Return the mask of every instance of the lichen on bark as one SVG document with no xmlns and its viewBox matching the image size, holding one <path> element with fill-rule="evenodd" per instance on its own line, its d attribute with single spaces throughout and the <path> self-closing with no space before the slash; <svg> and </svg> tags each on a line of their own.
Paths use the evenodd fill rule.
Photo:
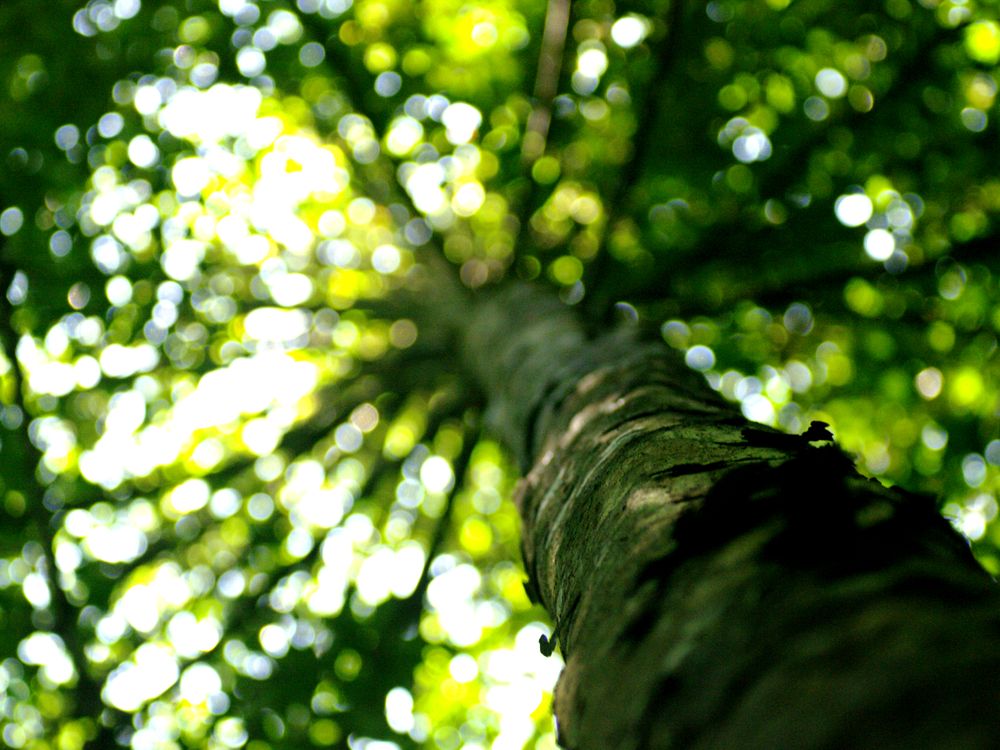
<svg viewBox="0 0 1000 750">
<path fill-rule="evenodd" d="M 826 431 L 813 429 L 798 441 L 746 420 L 663 346 L 619 331 L 591 340 L 568 307 L 528 286 L 510 286 L 483 302 L 468 323 L 463 357 L 487 393 L 492 428 L 515 451 L 526 470 L 516 495 L 523 522 L 523 554 L 531 591 L 551 614 L 566 663 L 554 700 L 562 742 L 568 749 L 994 747 L 1000 706 L 996 675 L 1000 675 L 1000 611 L 992 582 L 929 500 L 860 477 L 837 447 L 808 442 Z M 967 673 L 976 673 L 989 705 L 973 707 Z"/>
</svg>

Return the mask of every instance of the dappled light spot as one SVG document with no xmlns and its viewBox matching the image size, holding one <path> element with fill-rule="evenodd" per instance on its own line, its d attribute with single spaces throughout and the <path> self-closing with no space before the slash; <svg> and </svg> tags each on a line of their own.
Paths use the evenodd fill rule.
<svg viewBox="0 0 1000 750">
<path fill-rule="evenodd" d="M 965 504 L 950 503 L 943 508 L 944 516 L 949 517 L 954 527 L 970 540 L 975 541 L 983 538 L 988 523 L 996 518 L 998 507 L 996 498 L 988 493 L 982 493 L 971 497 Z"/>
<path fill-rule="evenodd" d="M 72 681 L 76 676 L 73 664 L 63 641 L 58 635 L 49 633 L 35 632 L 19 643 L 17 647 L 17 656 L 23 663 L 40 667 L 40 674 L 47 683 L 53 687 L 66 684 Z"/>
<path fill-rule="evenodd" d="M 153 85 L 146 84 L 138 87 L 135 92 L 133 99 L 133 104 L 137 112 L 143 115 L 151 115 L 156 113 L 160 108 L 163 102 L 163 98 L 159 90 Z"/>
<path fill-rule="evenodd" d="M 457 145 L 469 142 L 482 122 L 482 116 L 478 109 L 471 105 L 463 102 L 455 102 L 447 106 L 441 115 L 441 120 L 446 128 L 446 136 L 450 142 Z"/>
<path fill-rule="evenodd" d="M 721 146 L 729 146 L 737 159 L 744 163 L 751 163 L 757 161 L 763 161 L 769 158 L 772 152 L 771 142 L 764 131 L 748 122 L 745 118 L 737 117 L 728 121 L 718 134 L 718 141 Z"/>
<path fill-rule="evenodd" d="M 199 479 L 190 479 L 183 482 L 165 495 L 162 502 L 165 514 L 169 517 L 190 513 L 205 507 L 209 499 L 210 491 L 206 481 Z"/>
<path fill-rule="evenodd" d="M 969 130 L 976 133 L 983 132 L 986 128 L 988 124 L 988 118 L 987 114 L 978 108 L 966 107 L 961 110 L 960 117 L 962 124 Z"/>
<path fill-rule="evenodd" d="M 275 272 L 267 275 L 265 280 L 272 298 L 277 303 L 285 307 L 293 307 L 305 303 L 313 293 L 313 284 L 311 279 L 304 274 Z"/>
<path fill-rule="evenodd" d="M 401 734 L 406 734 L 414 727 L 413 709 L 414 703 L 413 698 L 409 691 L 401 687 L 397 687 L 390 690 L 385 696 L 385 715 L 390 727 L 395 731 Z"/>
<path fill-rule="evenodd" d="M 145 534 L 127 516 L 118 518 L 110 524 L 90 519 L 89 514 L 82 510 L 74 510 L 88 519 L 75 535 L 81 538 L 83 549 L 90 558 L 109 563 L 124 563 L 135 559 L 145 552 L 148 546 Z"/>
<path fill-rule="evenodd" d="M 452 199 L 452 207 L 456 214 L 460 216 L 467 217 L 471 216 L 477 212 L 484 203 L 486 195 L 482 185 L 476 181 L 471 181 L 463 184 L 456 190 Z"/>
<path fill-rule="evenodd" d="M 983 485 L 986 479 L 987 473 L 986 464 L 982 456 L 975 454 L 968 454 L 962 458 L 962 471 L 963 477 L 967 485 L 971 488 L 977 488 Z M 995 515 L 995 506 L 993 511 Z"/>
<path fill-rule="evenodd" d="M 831 98 L 838 98 L 844 96 L 847 91 L 847 81 L 843 74 L 838 70 L 831 68 L 823 68 L 815 75 L 815 83 L 818 90 L 825 96 Z"/>
<path fill-rule="evenodd" d="M 394 71 L 384 71 L 377 76 L 374 85 L 374 89 L 379 96 L 388 98 L 393 96 L 398 93 L 402 86 L 402 79 L 399 74 Z"/>
<path fill-rule="evenodd" d="M 878 228 L 869 231 L 865 234 L 864 243 L 865 252 L 874 260 L 885 261 L 891 257 L 896 248 L 896 243 L 895 239 L 891 233 L 884 229 Z"/>
<path fill-rule="evenodd" d="M 933 366 L 922 370 L 916 375 L 915 380 L 916 387 L 921 396 L 925 399 L 930 400 L 937 398 L 941 393 L 944 381 L 943 375 L 941 371 Z"/>
<path fill-rule="evenodd" d="M 386 135 L 386 147 L 391 154 L 398 157 L 407 156 L 424 138 L 424 128 L 418 120 L 408 116 L 396 118 L 390 125 Z"/>
<path fill-rule="evenodd" d="M 215 669 L 204 663 L 196 662 L 185 669 L 180 678 L 179 687 L 181 698 L 191 704 L 195 705 L 212 703 L 224 699 L 229 702 L 222 691 L 222 681 Z"/>
<path fill-rule="evenodd" d="M 1000 465 L 1000 439 L 993 439 L 987 445 L 984 454 L 987 461 L 990 465 Z"/>
<path fill-rule="evenodd" d="M 264 418 L 259 418 L 247 421 L 241 429 L 240 436 L 243 445 L 253 454 L 259 456 L 266 456 L 274 451 L 280 439 L 281 433 L 279 426 Z"/>
<path fill-rule="evenodd" d="M 822 97 L 810 96 L 803 102 L 803 111 L 807 118 L 815 122 L 821 122 L 827 119 L 830 113 L 830 106 Z"/>
<path fill-rule="evenodd" d="M 775 425 L 776 416 L 775 409 L 769 400 L 761 394 L 757 393 L 753 393 L 746 396 L 741 402 L 741 410 L 748 420 L 770 425 Z"/>
<path fill-rule="evenodd" d="M 272 657 L 281 658 L 287 654 L 290 646 L 290 637 L 283 627 L 274 623 L 263 626 L 260 630 L 258 635 L 259 641 L 263 649 Z"/>
<path fill-rule="evenodd" d="M 459 533 L 459 541 L 462 547 L 474 557 L 478 557 L 489 551 L 493 543 L 493 534 L 489 524 L 480 519 L 470 518 L 463 524 Z"/>
<path fill-rule="evenodd" d="M 23 213 L 19 207 L 15 206 L 11 206 L 4 209 L 0 214 L 0 233 L 6 236 L 11 236 L 17 233 L 23 225 L 24 220 Z"/>
<path fill-rule="evenodd" d="M 166 632 L 171 644 L 178 655 L 188 658 L 194 658 L 215 648 L 223 635 L 222 625 L 218 620 L 210 616 L 199 619 L 193 613 L 186 611 L 179 611 L 171 617 L 166 628 Z M 212 678 L 208 673 L 199 671 L 199 678 Z M 182 681 L 182 692 L 185 687 Z"/>
<path fill-rule="evenodd" d="M 873 211 L 873 204 L 867 195 L 859 192 L 846 194 L 839 197 L 834 204 L 834 209 L 838 220 L 846 226 L 851 227 L 861 226 L 871 218 Z"/>
<path fill-rule="evenodd" d="M 432 456 L 425 460 L 420 469 L 420 479 L 429 492 L 446 492 L 453 486 L 455 479 L 451 466 L 446 459 L 440 456 Z"/>
<path fill-rule="evenodd" d="M 989 65 L 995 65 L 1000 59 L 1000 26 L 995 20 L 980 20 L 968 25 L 964 31 L 964 42 L 966 51 L 973 60 Z"/>
<path fill-rule="evenodd" d="M 286 310 L 270 307 L 261 307 L 248 313 L 244 321 L 244 328 L 247 338 L 261 342 L 272 343 L 294 342 L 308 332 L 309 322 L 309 315 L 300 309 Z"/>
<path fill-rule="evenodd" d="M 129 142 L 128 151 L 128 157 L 132 163 L 141 168 L 149 168 L 153 166 L 158 162 L 160 153 L 157 147 L 147 135 L 143 134 L 135 137 Z"/>
<path fill-rule="evenodd" d="M 939 426 L 932 423 L 926 424 L 921 432 L 921 439 L 925 446 L 932 450 L 941 450 L 948 444 L 948 433 Z"/>
<path fill-rule="evenodd" d="M 704 372 L 712 368 L 715 363 L 715 354 L 709 347 L 702 345 L 697 345 L 688 349 L 685 355 L 685 361 L 687 365 L 693 369 Z"/>
<path fill-rule="evenodd" d="M 253 520 L 259 523 L 265 522 L 273 515 L 275 508 L 274 502 L 270 496 L 264 493 L 258 492 L 246 500 L 246 511 L 248 516 Z"/>
<path fill-rule="evenodd" d="M 550 267 L 549 272 L 550 276 L 557 282 L 565 286 L 569 286 L 577 282 L 582 277 L 584 268 L 580 260 L 572 256 L 561 256 L 554 261 Z"/>
<path fill-rule="evenodd" d="M 950 376 L 948 384 L 948 394 L 951 404 L 959 408 L 968 408 L 977 403 L 984 393 L 984 385 L 980 371 L 970 367 L 962 367 Z"/>
<path fill-rule="evenodd" d="M 390 244 L 386 244 L 378 247 L 373 251 L 371 260 L 373 268 L 380 273 L 386 274 L 390 274 L 396 271 L 400 266 L 402 258 L 401 254 L 398 248 Z"/>
<path fill-rule="evenodd" d="M 785 312 L 782 321 L 785 327 L 790 333 L 794 333 L 800 335 L 808 335 L 814 326 L 814 320 L 812 312 L 807 304 L 797 302 L 790 305 Z"/>
<path fill-rule="evenodd" d="M 622 17 L 615 21 L 611 28 L 611 36 L 614 42 L 619 46 L 626 49 L 638 45 L 649 34 L 650 26 L 648 20 L 640 16 L 631 14 Z"/>
<path fill-rule="evenodd" d="M 236 56 L 236 63 L 240 73 L 247 78 L 253 78 L 261 74 L 265 69 L 267 64 L 267 60 L 262 50 L 252 46 L 248 46 L 241 49 Z"/>
<path fill-rule="evenodd" d="M 346 453 L 353 453 L 360 449 L 363 441 L 363 435 L 360 429 L 355 425 L 351 423 L 346 423 L 338 426 L 334 433 L 334 439 L 337 446 L 340 450 Z"/>
<path fill-rule="evenodd" d="M 184 197 L 192 197 L 197 195 L 207 186 L 211 176 L 208 166 L 204 160 L 198 157 L 189 157 L 177 161 L 172 168 L 171 173 L 172 179 L 179 194 Z"/>
<path fill-rule="evenodd" d="M 177 662 L 172 650 L 164 646 L 148 642 L 138 648 L 131 659 L 113 670 L 108 677 L 101 695 L 109 705 L 124 711 L 135 711 L 147 702 L 162 694 L 177 682 L 179 675 Z"/>
<path fill-rule="evenodd" d="M 433 609 L 445 637 L 457 646 L 468 646 L 478 641 L 482 633 L 482 625 L 479 621 L 472 597 L 480 587 L 482 577 L 472 565 L 462 564 L 443 571 L 434 577 L 430 583 L 427 592 L 428 601 Z"/>
</svg>

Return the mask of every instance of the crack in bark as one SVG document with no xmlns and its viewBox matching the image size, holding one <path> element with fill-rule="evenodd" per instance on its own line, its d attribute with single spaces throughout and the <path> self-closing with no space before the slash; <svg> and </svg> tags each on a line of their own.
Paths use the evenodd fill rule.
<svg viewBox="0 0 1000 750">
<path fill-rule="evenodd" d="M 760 463 L 760 459 L 753 457 L 742 459 L 737 459 L 726 461 L 718 461 L 707 463 L 691 463 L 677 464 L 662 470 L 657 471 L 649 475 L 651 479 L 657 480 L 701 473 L 709 473 L 729 469 L 736 465 L 750 463 Z"/>
</svg>

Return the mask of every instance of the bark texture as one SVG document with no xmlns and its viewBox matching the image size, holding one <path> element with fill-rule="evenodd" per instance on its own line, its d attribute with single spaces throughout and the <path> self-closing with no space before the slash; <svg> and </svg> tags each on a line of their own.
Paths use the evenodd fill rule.
<svg viewBox="0 0 1000 750">
<path fill-rule="evenodd" d="M 494 295 L 469 322 L 463 355 L 488 395 L 492 427 L 519 456 L 527 472 L 518 490 L 529 591 L 550 611 L 567 665 L 555 693 L 561 743 L 574 750 L 697 748 L 1000 748 L 1000 608 L 995 586 L 930 500 L 863 479 L 818 425 L 803 437 L 789 436 L 747 422 L 661 344 L 644 344 L 620 333 L 590 341 L 567 307 L 529 287 L 510 287 Z"/>
</svg>

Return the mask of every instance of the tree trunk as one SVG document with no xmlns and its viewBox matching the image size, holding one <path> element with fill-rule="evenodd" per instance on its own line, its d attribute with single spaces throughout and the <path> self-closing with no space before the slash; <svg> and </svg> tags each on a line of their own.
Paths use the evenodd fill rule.
<svg viewBox="0 0 1000 750">
<path fill-rule="evenodd" d="M 993 583 L 930 500 L 861 478 L 819 423 L 797 438 L 749 423 L 661 344 L 640 343 L 621 332 L 590 341 L 567 307 L 533 289 L 509 286 L 479 308 L 463 344 L 465 359 L 489 397 L 489 421 L 527 469 L 516 496 L 523 521 L 523 550 L 530 591 L 549 611 L 567 664 L 555 693 L 561 744 L 574 750 L 690 748 L 1000 748 L 1000 609 Z"/>
</svg>

